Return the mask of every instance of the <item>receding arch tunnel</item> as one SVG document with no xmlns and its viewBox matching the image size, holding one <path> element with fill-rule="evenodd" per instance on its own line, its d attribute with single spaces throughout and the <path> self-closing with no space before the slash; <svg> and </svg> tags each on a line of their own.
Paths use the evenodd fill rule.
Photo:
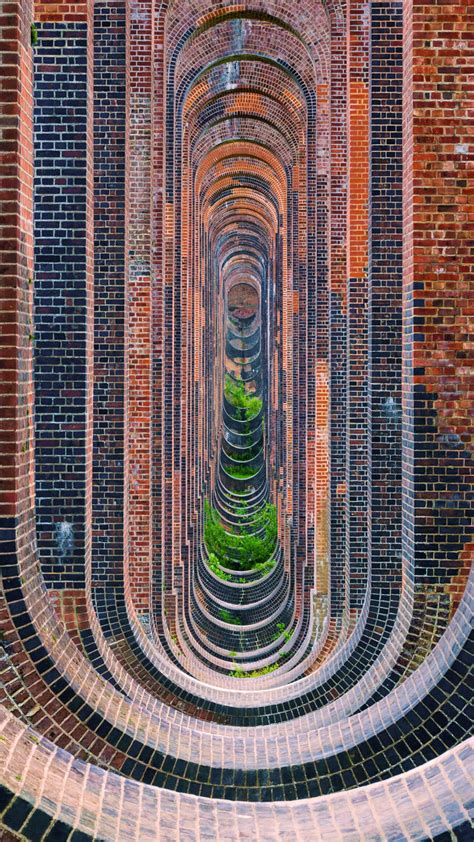
<svg viewBox="0 0 474 842">
<path fill-rule="evenodd" d="M 468 334 L 472 252 L 469 239 L 469 152 L 467 35 L 472 9 L 410 0 L 205 0 L 94 0 L 74 4 L 10 0 L 2 5 L 2 252 L 0 276 L 0 534 L 1 588 L 0 838 L 27 840 L 191 840 L 210 839 L 421 840 L 470 839 L 472 739 L 469 687 L 472 586 L 472 393 Z"/>
<path fill-rule="evenodd" d="M 197 658 L 227 685 L 229 675 L 256 678 L 270 674 L 282 676 L 311 651 L 312 599 L 316 563 L 312 530 L 307 528 L 305 515 L 294 517 L 294 488 L 304 512 L 307 437 L 306 416 L 296 385 L 308 358 L 305 309 L 308 301 L 314 309 L 315 289 L 309 290 L 308 248 L 314 256 L 315 229 L 307 224 L 316 197 L 307 204 L 308 176 L 316 166 L 314 111 L 319 71 L 302 32 L 280 16 L 255 8 L 241 14 L 219 14 L 183 37 L 175 15 L 167 18 L 165 159 L 175 162 L 166 170 L 170 233 L 170 254 L 174 254 L 176 301 L 187 285 L 194 288 L 194 345 L 203 349 L 200 361 L 184 342 L 176 349 L 169 375 L 206 364 L 196 398 L 202 412 L 203 431 L 192 423 L 193 450 L 201 482 L 194 486 L 191 507 L 197 522 L 187 534 L 186 562 L 181 554 L 152 609 L 165 646 L 169 644 L 169 620 L 163 621 L 163 605 L 172 614 L 179 646 L 191 664 Z M 258 313 L 241 315 L 229 303 L 234 283 L 246 271 L 258 290 Z M 177 526 L 177 547 L 182 546 L 185 514 Z M 183 22 L 190 10 L 180 6 L 175 13 Z M 324 11 L 320 16 L 326 31 L 330 20 Z M 303 318 L 295 318 L 297 305 Z"/>
</svg>

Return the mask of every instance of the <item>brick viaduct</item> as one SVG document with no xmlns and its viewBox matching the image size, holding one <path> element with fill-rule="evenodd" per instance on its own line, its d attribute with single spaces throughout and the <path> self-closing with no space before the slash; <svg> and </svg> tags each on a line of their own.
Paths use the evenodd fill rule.
<svg viewBox="0 0 474 842">
<path fill-rule="evenodd" d="M 413 0 L 90 0 L 78 3 L 0 0 L 1 93 L 0 194 L 0 621 L 0 840 L 15 840 L 355 840 L 471 840 L 473 755 L 471 698 L 473 395 L 471 324 L 473 289 L 473 6 Z"/>
</svg>

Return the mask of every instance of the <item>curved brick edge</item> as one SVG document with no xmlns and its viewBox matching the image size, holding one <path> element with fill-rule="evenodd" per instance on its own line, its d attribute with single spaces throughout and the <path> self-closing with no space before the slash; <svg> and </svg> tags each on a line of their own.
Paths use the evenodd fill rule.
<svg viewBox="0 0 474 842">
<path fill-rule="evenodd" d="M 126 606 L 131 627 L 137 641 L 143 649 L 147 657 L 164 675 L 190 692 L 219 704 L 236 704 L 240 707 L 254 707 L 255 698 L 249 698 L 248 690 L 240 690 L 233 679 L 222 679 L 219 687 L 215 682 L 215 674 L 210 670 L 204 669 L 201 663 L 198 675 L 188 675 L 168 659 L 159 642 L 151 642 L 136 619 L 128 602 Z M 350 635 L 331 650 L 328 656 L 317 671 L 298 677 L 290 673 L 286 676 L 286 683 L 279 687 L 279 681 L 270 675 L 251 683 L 256 685 L 253 689 L 262 705 L 270 705 L 290 701 L 320 686 L 340 669 L 359 643 L 363 634 L 370 607 L 370 600 L 368 597 Z M 411 580 L 406 578 L 406 598 L 400 600 L 399 616 L 400 628 L 396 625 L 393 631 L 394 637 L 409 626 L 412 601 Z M 311 656 L 308 656 L 308 662 L 304 664 L 305 668 L 309 668 Z"/>
<path fill-rule="evenodd" d="M 334 701 L 297 719 L 265 726 L 265 739 L 283 734 L 300 734 L 307 733 L 341 720 L 355 711 L 361 706 L 361 699 L 369 698 L 374 688 L 378 686 L 397 656 L 398 649 L 395 643 L 390 656 L 390 640 L 384 648 L 378 661 L 364 675 L 357 685 Z M 436 674 L 436 663 L 439 667 L 449 662 L 449 653 L 458 650 L 469 628 L 474 592 L 474 570 L 457 614 L 439 642 L 408 682 L 404 682 L 403 690 L 392 690 L 390 701 L 383 704 L 381 708 L 390 709 L 399 695 L 407 693 L 410 687 L 415 688 L 424 685 L 427 678 Z M 169 708 L 147 693 L 114 659 L 113 653 L 104 640 L 101 649 L 105 662 L 128 696 L 152 713 L 158 715 L 161 721 L 169 719 L 177 725 L 194 729 L 199 728 L 201 733 L 232 734 L 233 727 L 204 721 L 198 724 L 186 714 Z M 254 736 L 253 728 L 241 726 L 239 730 L 240 739 L 245 740 Z"/>
<path fill-rule="evenodd" d="M 24 568 L 25 579 L 24 596 L 26 604 L 30 604 L 38 634 L 60 673 L 68 682 L 96 711 L 117 728 L 174 757 L 192 759 L 198 737 L 200 759 L 214 766 L 231 764 L 235 768 L 265 768 L 268 764 L 266 729 L 250 730 L 245 738 L 241 732 L 230 727 L 216 726 L 207 739 L 196 721 L 183 719 L 179 726 L 172 710 L 171 719 L 150 713 L 117 692 L 113 686 L 100 678 L 75 645 L 54 613 L 49 600 L 45 600 L 41 585 L 41 575 L 30 562 L 28 569 Z M 359 714 L 306 733 L 294 733 L 290 746 L 287 740 L 288 732 L 284 722 L 272 741 L 274 757 L 271 765 L 280 766 L 309 761 L 353 746 L 388 727 L 414 706 L 435 685 L 461 649 L 470 629 L 472 589 L 468 589 L 448 629 L 432 652 L 417 671 L 385 698 Z M 324 707 L 319 714 L 324 723 Z"/>
<path fill-rule="evenodd" d="M 67 825 L 104 842 L 124 840 L 183 840 L 221 839 L 238 840 L 247 838 L 266 839 L 368 840 L 389 839 L 425 840 L 469 822 L 469 805 L 472 799 L 472 782 L 467 771 L 474 761 L 474 740 L 469 740 L 433 761 L 409 773 L 353 791 L 279 805 L 229 802 L 179 794 L 128 781 L 113 773 L 79 761 L 22 725 L 13 716 L 2 712 L 0 728 L 0 758 L 5 786 L 35 807 Z"/>
</svg>

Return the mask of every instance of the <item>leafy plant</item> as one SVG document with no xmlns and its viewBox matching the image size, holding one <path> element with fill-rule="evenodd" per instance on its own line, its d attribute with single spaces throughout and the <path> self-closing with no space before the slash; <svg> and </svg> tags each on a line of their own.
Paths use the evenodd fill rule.
<svg viewBox="0 0 474 842">
<path fill-rule="evenodd" d="M 225 465 L 225 471 L 230 475 L 235 478 L 244 479 L 254 476 L 258 473 L 259 467 L 252 466 L 238 465 L 235 466 L 231 465 Z"/>
<path fill-rule="evenodd" d="M 241 625 L 242 623 L 240 619 L 234 615 L 227 609 L 221 609 L 219 612 L 219 616 L 221 620 L 229 624 L 237 625 Z"/>
<path fill-rule="evenodd" d="M 277 631 L 272 640 L 278 639 L 282 634 L 287 643 L 293 635 L 294 629 L 287 629 L 284 623 L 280 622 L 276 624 Z"/>
<path fill-rule="evenodd" d="M 231 575 L 223 571 L 221 568 L 219 560 L 215 553 L 210 552 L 207 559 L 209 568 L 214 572 L 216 576 L 224 581 L 228 581 L 232 578 Z"/>
<path fill-rule="evenodd" d="M 262 445 L 256 445 L 255 447 L 249 450 L 241 451 L 233 448 L 229 455 L 234 461 L 245 462 L 249 461 L 259 455 L 262 451 Z"/>
<path fill-rule="evenodd" d="M 241 420 L 248 421 L 256 416 L 261 411 L 263 403 L 261 398 L 255 395 L 247 393 L 245 385 L 242 381 L 237 382 L 226 373 L 224 390 L 225 396 L 229 403 L 234 407 L 241 410 L 239 414 Z"/>
<path fill-rule="evenodd" d="M 275 662 L 274 664 L 268 665 L 256 670 L 250 672 L 246 672 L 240 668 L 236 668 L 234 671 L 230 672 L 230 677 L 241 678 L 253 678 L 268 674 L 276 670 L 279 666 L 279 662 Z"/>
<path fill-rule="evenodd" d="M 237 490 L 233 489 L 232 491 L 232 495 L 238 497 L 243 497 L 248 494 L 251 490 L 251 486 L 249 485 L 245 486 L 241 489 Z"/>
<path fill-rule="evenodd" d="M 208 551 L 209 557 L 213 556 L 213 565 L 222 565 L 231 569 L 239 569 L 248 570 L 257 569 L 266 572 L 273 566 L 274 560 L 270 559 L 275 548 L 277 537 L 277 517 L 276 508 L 273 504 L 267 503 L 254 519 L 251 525 L 238 527 L 233 533 L 225 530 L 220 520 L 218 512 L 206 501 L 205 510 L 204 540 Z M 250 534 L 249 529 L 261 535 Z"/>
</svg>

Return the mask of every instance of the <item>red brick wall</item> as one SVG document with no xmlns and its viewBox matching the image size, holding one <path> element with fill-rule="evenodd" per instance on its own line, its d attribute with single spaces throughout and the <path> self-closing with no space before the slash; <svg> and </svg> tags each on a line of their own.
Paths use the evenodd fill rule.
<svg viewBox="0 0 474 842">
<path fill-rule="evenodd" d="M 126 528 L 125 567 L 126 581 L 133 602 L 140 613 L 148 611 L 151 568 L 151 457 L 152 439 L 151 369 L 152 361 L 151 336 L 151 257 L 150 249 L 151 203 L 151 130 L 154 3 L 149 0 L 137 0 L 128 9 L 128 92 L 126 201 L 127 207 L 126 234 L 126 292 L 125 437 L 125 494 Z"/>
<path fill-rule="evenodd" d="M 334 612 L 337 616 L 348 606 L 361 608 L 367 577 L 372 529 L 381 530 L 384 501 L 389 498 L 387 528 L 396 545 L 401 518 L 393 483 L 381 474 L 390 460 L 371 427 L 387 380 L 370 357 L 374 342 L 393 336 L 390 389 L 399 396 L 399 337 L 396 315 L 387 326 L 374 316 L 374 295 L 385 295 L 391 267 L 386 277 L 369 275 L 369 162 L 382 173 L 384 161 L 370 156 L 369 103 L 383 59 L 371 63 L 369 6 L 358 1 L 332 11 L 324 48 L 311 43 L 317 68 L 312 76 L 294 44 L 305 82 L 315 86 L 315 112 L 283 75 L 269 65 L 256 71 L 244 62 L 240 70 L 247 85 L 258 77 L 263 92 L 249 96 L 229 92 L 222 103 L 222 125 L 212 127 L 212 143 L 229 141 L 227 120 L 237 111 L 247 132 L 256 113 L 269 121 L 260 131 L 271 146 L 276 134 L 268 127 L 272 119 L 292 137 L 292 158 L 281 144 L 277 151 L 289 174 L 289 207 L 283 178 L 269 176 L 274 163 L 258 147 L 259 134 L 224 159 L 208 155 L 196 176 L 189 148 L 202 152 L 206 140 L 199 134 L 205 101 L 209 120 L 221 80 L 209 73 L 188 98 L 182 93 L 185 119 L 171 144 L 172 124 L 164 126 L 164 13 L 151 2 L 134 2 L 128 10 L 126 377 L 124 478 L 124 505 L 126 589 L 139 612 L 149 612 L 152 571 L 164 564 L 173 590 L 173 576 L 194 547 L 202 497 L 213 469 L 213 443 L 218 429 L 210 396 L 218 381 L 213 379 L 205 405 L 199 402 L 209 372 L 210 346 L 200 360 L 208 307 L 214 320 L 220 308 L 202 287 L 214 244 L 213 220 L 225 218 L 225 202 L 212 194 L 212 181 L 230 193 L 236 220 L 271 215 L 266 204 L 271 189 L 280 201 L 285 220 L 279 235 L 283 258 L 278 279 L 277 342 L 285 388 L 273 384 L 285 423 L 277 434 L 283 541 L 288 546 L 291 517 L 297 551 L 295 586 L 305 600 L 313 577 L 314 545 L 327 575 L 329 559 Z M 467 211 L 469 139 L 465 133 L 466 28 L 471 10 L 438 4 L 433 12 L 415 4 L 406 7 L 405 47 L 414 46 L 405 77 L 405 536 L 420 574 L 458 592 L 469 552 L 465 486 L 471 467 L 468 445 L 471 384 L 467 370 L 467 277 L 471 259 Z M 233 28 L 224 22 L 211 29 L 215 35 L 209 54 L 198 37 L 177 48 L 176 91 L 182 92 L 187 69 L 220 55 L 224 43 L 232 45 Z M 92 236 L 87 238 L 86 279 L 88 310 L 85 360 L 89 378 L 86 398 L 86 531 L 90 533 Z M 36 3 L 36 20 L 53 24 L 91 20 L 92 4 Z M 239 175 L 255 179 L 264 198 L 258 211 L 248 211 L 252 190 L 237 188 Z M 88 105 L 88 231 L 91 232 L 92 106 Z M 400 249 L 399 229 L 387 228 L 383 246 L 390 258 Z M 393 82 L 391 126 L 398 131 L 400 92 Z M 376 458 L 377 510 L 372 520 L 370 474 Z M 166 18 L 176 44 L 180 43 L 178 7 Z M 167 175 L 181 185 L 176 195 L 163 195 Z M 381 87 L 372 118 L 390 101 Z M 395 483 L 399 464 L 399 439 L 392 441 Z M 399 149 L 390 172 L 399 180 Z M 387 307 L 400 303 L 392 285 Z M 170 143 L 163 171 L 164 139 Z M 196 221 L 202 210 L 205 235 Z M 446 539 L 442 520 L 451 519 Z M 415 443 L 417 424 L 424 435 Z M 156 599 L 162 592 L 157 572 Z"/>
<path fill-rule="evenodd" d="M 34 436 L 32 426 L 33 396 L 31 370 L 34 330 L 32 314 L 33 267 L 32 211 L 33 193 L 32 78 L 32 51 L 30 29 L 32 18 L 32 5 L 25 0 L 1 3 L 0 40 L 3 57 L 1 111 L 2 128 L 1 167 L 1 190 L 2 208 L 0 235 L 1 249 L 0 270 L 0 524 L 7 529 L 17 526 L 15 518 L 31 516 L 34 492 L 33 459 Z"/>
<path fill-rule="evenodd" d="M 87 0 L 84 2 L 58 2 L 40 2 L 40 0 L 35 0 L 34 6 L 35 10 L 35 21 L 61 22 L 70 21 L 86 21 L 92 7 L 92 0 Z"/>
<path fill-rule="evenodd" d="M 473 475 L 472 448 L 473 406 L 472 348 L 469 343 L 469 325 L 472 314 L 472 269 L 474 262 L 472 219 L 472 87 L 472 40 L 474 11 L 471 5 L 436 3 L 428 6 L 416 0 L 405 0 L 404 7 L 404 277 L 404 327 L 403 394 L 406 417 L 403 446 L 404 558 L 429 589 L 447 589 L 456 605 L 472 558 L 472 539 L 470 491 Z"/>
<path fill-rule="evenodd" d="M 347 8 L 347 88 L 348 164 L 347 245 L 347 295 L 346 440 L 346 476 L 345 559 L 349 588 L 346 597 L 351 608 L 361 609 L 367 589 L 368 439 L 367 435 L 368 419 L 368 212 L 369 190 L 369 60 L 370 6 L 362 0 L 349 0 Z"/>
</svg>

